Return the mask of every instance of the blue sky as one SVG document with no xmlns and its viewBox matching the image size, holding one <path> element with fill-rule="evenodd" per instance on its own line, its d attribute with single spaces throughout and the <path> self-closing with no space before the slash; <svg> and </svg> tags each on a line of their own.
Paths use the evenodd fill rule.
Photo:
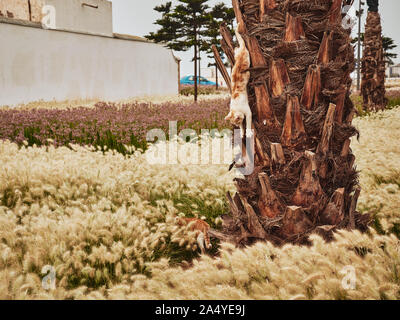
<svg viewBox="0 0 400 320">
<path fill-rule="evenodd" d="M 155 20 L 159 17 L 159 13 L 153 10 L 154 6 L 167 2 L 159 0 L 110 0 L 113 4 L 113 18 L 114 32 L 130 34 L 139 36 L 143 36 L 152 31 L 156 31 L 158 26 L 153 24 Z M 399 56 L 395 63 L 400 63 L 400 19 L 399 15 L 400 9 L 400 0 L 380 0 L 380 10 L 382 18 L 383 30 L 383 35 L 392 37 L 399 46 L 396 50 Z M 177 52 L 174 54 L 182 59 L 182 75 L 193 74 L 192 51 L 186 52 Z M 223 2 L 230 6 L 232 0 L 210 0 L 208 5 L 212 6 L 219 2 Z M 209 62 L 203 61 L 202 65 L 205 67 Z M 358 0 L 355 0 L 355 5 L 358 9 Z M 363 20 L 362 27 L 365 23 L 365 14 Z M 204 60 L 207 58 L 204 55 Z"/>
</svg>

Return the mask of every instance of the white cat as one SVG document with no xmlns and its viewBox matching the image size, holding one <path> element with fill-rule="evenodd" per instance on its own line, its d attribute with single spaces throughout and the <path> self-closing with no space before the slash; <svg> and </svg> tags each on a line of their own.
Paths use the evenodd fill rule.
<svg viewBox="0 0 400 320">
<path fill-rule="evenodd" d="M 246 118 L 246 137 L 252 137 L 252 114 L 248 100 L 247 87 L 250 77 L 250 73 L 248 70 L 250 67 L 250 56 L 243 39 L 239 32 L 241 28 L 241 24 L 238 25 L 235 33 L 239 43 L 239 48 L 235 48 L 235 64 L 232 71 L 231 81 L 232 83 L 232 92 L 230 106 L 230 112 L 225 118 L 226 121 L 230 121 L 234 125 L 240 127 L 241 136 L 244 136 L 243 120 Z"/>
</svg>

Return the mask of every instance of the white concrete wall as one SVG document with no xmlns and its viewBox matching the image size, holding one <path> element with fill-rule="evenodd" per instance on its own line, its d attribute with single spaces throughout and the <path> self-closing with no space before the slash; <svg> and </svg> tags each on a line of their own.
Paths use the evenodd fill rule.
<svg viewBox="0 0 400 320">
<path fill-rule="evenodd" d="M 178 66 L 171 51 L 159 45 L 146 42 L 126 40 L 112 38 L 36 28 L 0 22 L 0 41 L 2 50 L 0 50 L 0 105 L 13 105 L 35 101 L 42 100 L 94 99 L 116 100 L 145 95 L 169 95 L 178 93 Z"/>
<path fill-rule="evenodd" d="M 103 35 L 112 37 L 113 33 L 112 14 L 112 3 L 106 0 L 30 0 L 28 5 L 28 0 L 0 0 L 0 16 L 17 19 L 36 22 L 42 22 L 42 20 L 48 13 L 47 9 L 42 12 L 43 6 L 50 6 L 54 7 L 54 15 L 55 29 L 61 30 Z"/>
</svg>

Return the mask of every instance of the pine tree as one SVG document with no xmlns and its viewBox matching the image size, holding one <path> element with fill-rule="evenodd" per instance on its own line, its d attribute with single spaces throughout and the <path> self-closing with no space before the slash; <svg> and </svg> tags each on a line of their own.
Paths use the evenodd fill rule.
<svg viewBox="0 0 400 320">
<path fill-rule="evenodd" d="M 361 92 L 363 99 L 363 110 L 374 111 L 382 110 L 386 107 L 387 101 L 385 94 L 385 71 L 386 67 L 382 39 L 382 32 L 381 19 L 378 10 L 379 0 L 367 0 L 368 10 L 367 22 L 366 22 L 364 38 L 364 46 L 361 71 L 362 75 Z"/>
<path fill-rule="evenodd" d="M 209 7 L 206 3 L 210 0 L 177 0 L 178 4 L 173 8 L 172 2 L 168 2 L 164 5 L 157 6 L 153 9 L 162 14 L 161 19 L 156 20 L 155 24 L 159 25 L 160 29 L 155 33 L 151 32 L 146 38 L 153 41 L 163 43 L 169 48 L 176 51 L 186 51 L 193 47 L 194 51 L 193 61 L 194 63 L 194 98 L 197 102 L 198 90 L 198 70 L 197 65 L 199 48 L 201 44 L 201 38 L 204 34 L 204 29 L 208 21 L 208 11 Z"/>
<path fill-rule="evenodd" d="M 251 57 L 251 76 L 248 88 L 249 100 L 253 115 L 254 137 L 254 170 L 250 175 L 234 179 L 237 191 L 233 197 L 228 193 L 231 214 L 223 216 L 223 231 L 210 231 L 212 236 L 239 244 L 248 244 L 260 239 L 282 244 L 286 242 L 299 243 L 308 243 L 308 235 L 314 231 L 331 240 L 334 231 L 341 228 L 365 230 L 370 218 L 368 214 L 362 215 L 355 210 L 360 191 L 354 156 L 350 147 L 350 138 L 358 133 L 351 123 L 355 112 L 354 106 L 350 98 L 351 74 L 354 69 L 354 52 L 351 42 L 351 30 L 343 27 L 342 6 L 353 2 L 340 0 L 232 0 L 237 19 L 244 27 L 239 31 L 244 38 Z"/>
</svg>

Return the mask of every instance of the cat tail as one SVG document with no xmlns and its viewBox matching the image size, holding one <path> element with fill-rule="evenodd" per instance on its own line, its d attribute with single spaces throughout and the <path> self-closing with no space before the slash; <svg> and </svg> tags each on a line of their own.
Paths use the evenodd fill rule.
<svg viewBox="0 0 400 320">
<path fill-rule="evenodd" d="M 241 31 L 241 23 L 239 23 L 235 31 L 236 37 L 239 43 L 240 49 L 246 48 L 245 42 L 239 31 L 240 29 Z"/>
</svg>

